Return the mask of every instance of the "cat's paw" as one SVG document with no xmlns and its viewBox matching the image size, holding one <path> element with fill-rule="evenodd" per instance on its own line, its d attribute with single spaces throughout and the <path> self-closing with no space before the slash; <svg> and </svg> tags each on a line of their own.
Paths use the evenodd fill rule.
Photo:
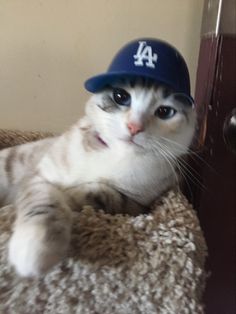
<svg viewBox="0 0 236 314">
<path fill-rule="evenodd" d="M 9 262 L 14 267 L 18 274 L 24 277 L 37 277 L 45 273 L 63 259 L 67 251 L 70 239 L 70 228 L 65 227 L 52 231 L 47 230 L 43 224 L 25 224 L 17 226 L 10 240 L 9 247 Z"/>
</svg>

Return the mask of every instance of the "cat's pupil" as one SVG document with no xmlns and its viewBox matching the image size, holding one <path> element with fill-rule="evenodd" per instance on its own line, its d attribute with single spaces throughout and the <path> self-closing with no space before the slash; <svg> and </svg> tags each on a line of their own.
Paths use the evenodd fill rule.
<svg viewBox="0 0 236 314">
<path fill-rule="evenodd" d="M 124 106 L 130 106 L 131 104 L 131 98 L 130 94 L 123 89 L 119 88 L 114 88 L 113 91 L 113 98 L 115 102 L 119 105 Z"/>
<path fill-rule="evenodd" d="M 155 116 L 156 116 L 161 119 L 169 119 L 173 117 L 176 113 L 176 110 L 174 108 L 167 106 L 160 106 L 155 112 Z"/>
</svg>

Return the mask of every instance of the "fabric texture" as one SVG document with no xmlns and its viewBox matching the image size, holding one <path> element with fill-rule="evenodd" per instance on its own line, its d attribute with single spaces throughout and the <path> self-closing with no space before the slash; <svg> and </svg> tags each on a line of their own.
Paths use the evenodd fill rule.
<svg viewBox="0 0 236 314">
<path fill-rule="evenodd" d="M 11 130 L 4 129 L 0 129 L 0 149 L 6 148 L 10 146 L 13 146 L 25 143 L 30 141 L 34 141 L 45 138 L 46 137 L 53 136 L 53 134 L 49 132 L 42 132 L 34 131 L 36 132 L 31 131 L 29 132 L 25 131 Z"/>
<path fill-rule="evenodd" d="M 126 215 L 112 215 L 99 211 L 95 211 L 89 206 L 84 207 L 82 211 L 74 213 L 72 237 L 68 255 L 61 263 L 57 265 L 46 275 L 38 279 L 23 279 L 17 276 L 14 271 L 7 263 L 7 247 L 15 216 L 14 208 L 8 206 L 0 209 L 0 313 L 19 314 L 35 313 L 54 314 L 60 313 L 67 314 L 131 314 L 204 313 L 202 301 L 206 275 L 204 270 L 204 266 L 207 250 L 205 242 L 196 213 L 181 192 L 176 189 L 168 192 L 157 201 L 150 210 L 150 214 L 133 217 Z M 29 133 L 27 139 L 31 139 Z"/>
</svg>

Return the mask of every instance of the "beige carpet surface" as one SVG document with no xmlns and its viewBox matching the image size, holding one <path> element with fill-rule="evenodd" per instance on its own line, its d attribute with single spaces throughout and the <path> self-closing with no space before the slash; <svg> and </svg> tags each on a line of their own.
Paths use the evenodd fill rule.
<svg viewBox="0 0 236 314">
<path fill-rule="evenodd" d="M 35 313 L 55 313 L 107 314 L 118 313 L 122 314 L 183 313 L 203 313 L 202 296 L 205 281 L 204 264 L 206 253 L 206 247 L 196 214 L 183 195 L 175 191 L 169 191 L 154 208 L 150 214 L 134 217 L 118 215 L 113 216 L 102 212 L 95 212 L 92 208 L 86 207 L 83 211 L 74 213 L 74 225 L 70 251 L 67 258 L 43 278 L 37 279 L 22 279 L 17 276 L 7 263 L 7 246 L 14 217 L 14 210 L 10 207 L 0 208 L 0 313 L 22 314 Z"/>
</svg>

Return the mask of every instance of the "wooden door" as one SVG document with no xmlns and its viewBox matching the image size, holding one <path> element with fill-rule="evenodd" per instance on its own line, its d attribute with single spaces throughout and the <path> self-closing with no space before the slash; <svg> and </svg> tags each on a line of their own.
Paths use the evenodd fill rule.
<svg viewBox="0 0 236 314">
<path fill-rule="evenodd" d="M 200 119 L 200 139 L 202 143 L 200 157 L 204 160 L 199 164 L 194 165 L 201 177 L 204 187 L 194 188 L 194 203 L 199 215 L 201 225 L 205 235 L 209 251 L 207 267 L 211 274 L 207 284 L 205 296 L 206 314 L 236 314 L 236 308 L 236 143 L 236 15 L 236 2 L 228 0 L 222 1 L 205 1 L 205 5 L 203 17 L 202 35 L 199 59 L 195 100 L 198 107 Z"/>
</svg>

